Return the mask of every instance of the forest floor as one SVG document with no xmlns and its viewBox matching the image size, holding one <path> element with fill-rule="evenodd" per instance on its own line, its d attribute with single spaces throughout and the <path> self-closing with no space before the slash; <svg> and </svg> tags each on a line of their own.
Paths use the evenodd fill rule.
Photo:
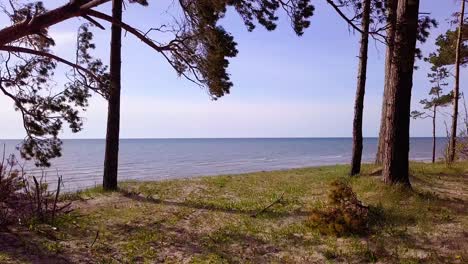
<svg viewBox="0 0 468 264">
<path fill-rule="evenodd" d="M 55 226 L 32 224 L 28 227 L 19 227 L 0 232 L 0 263 L 367 263 L 468 263 L 468 163 L 456 164 L 449 168 L 442 164 L 411 163 L 413 190 L 384 185 L 379 176 L 370 176 L 373 166 L 365 165 L 361 176 L 349 180 L 362 203 L 383 211 L 384 218 L 372 227 L 368 235 L 339 237 L 322 234 L 308 224 L 308 217 L 313 209 L 323 205 L 332 181 L 346 176 L 349 166 L 341 165 L 256 173 L 153 182 L 130 182 L 122 184 L 120 192 L 104 193 L 98 188 L 81 192 L 67 198 L 73 200 L 74 211 L 68 215 L 62 216 Z M 262 209 L 281 197 L 279 201 L 261 213 Z"/>
</svg>

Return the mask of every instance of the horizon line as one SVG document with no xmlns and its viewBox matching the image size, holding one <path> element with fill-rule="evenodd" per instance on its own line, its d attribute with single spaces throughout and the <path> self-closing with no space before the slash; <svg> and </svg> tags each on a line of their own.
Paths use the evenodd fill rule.
<svg viewBox="0 0 468 264">
<path fill-rule="evenodd" d="M 120 138 L 120 140 L 138 140 L 159 139 L 352 139 L 352 136 L 346 137 L 341 136 L 331 137 L 315 137 L 310 137 L 153 137 L 155 138 L 147 137 L 128 137 Z M 60 138 L 60 140 L 104 140 L 107 138 L 103 137 L 104 138 Z M 18 138 L 0 138 L 0 140 L 22 140 L 24 139 Z M 409 138 L 432 138 L 432 136 L 415 136 Z M 363 137 L 363 139 L 378 139 L 378 136 L 371 136 L 369 137 Z M 436 138 L 446 138 L 446 136 L 436 136 Z"/>
</svg>

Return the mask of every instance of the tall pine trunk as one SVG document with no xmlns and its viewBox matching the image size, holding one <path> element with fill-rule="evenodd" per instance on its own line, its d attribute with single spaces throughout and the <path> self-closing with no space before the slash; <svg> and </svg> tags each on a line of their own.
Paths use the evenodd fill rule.
<svg viewBox="0 0 468 264">
<path fill-rule="evenodd" d="M 458 32 L 456 52 L 455 69 L 455 83 L 453 93 L 453 106 L 452 123 L 450 139 L 450 146 L 449 161 L 453 162 L 455 159 L 457 132 L 458 111 L 459 105 L 459 94 L 460 72 L 460 56 L 462 40 L 463 32 L 463 28 L 465 5 L 465 0 L 462 0 L 460 15 L 459 19 L 460 19 L 459 23 Z"/>
<path fill-rule="evenodd" d="M 105 154 L 104 165 L 103 188 L 106 190 L 117 190 L 118 164 L 119 140 L 120 118 L 120 103 L 121 81 L 121 39 L 122 31 L 120 27 L 113 24 L 111 30 L 110 72 L 110 88 L 108 100 L 108 111 L 107 128 Z M 122 0 L 113 0 L 112 11 L 112 15 L 115 20 L 120 21 L 122 20 Z"/>
<path fill-rule="evenodd" d="M 377 148 L 375 163 L 381 166 L 383 158 L 384 142 L 384 137 L 386 126 L 386 114 L 387 110 L 386 106 L 387 94 L 390 78 L 390 73 L 392 62 L 392 58 L 394 43 L 396 20 L 396 12 L 397 8 L 398 0 L 387 0 L 387 21 L 388 27 L 386 31 L 387 33 L 386 41 L 387 43 L 385 63 L 385 74 L 383 98 L 382 105 L 380 126 L 378 143 Z"/>
<path fill-rule="evenodd" d="M 436 122 L 437 108 L 437 104 L 434 104 L 433 108 L 432 125 L 432 163 L 435 163 L 435 159 L 436 143 Z"/>
<path fill-rule="evenodd" d="M 367 70 L 368 50 L 369 29 L 370 19 L 370 8 L 371 0 L 363 0 L 363 4 L 362 29 L 363 32 L 361 36 L 359 60 L 359 64 L 357 80 L 357 85 L 354 110 L 353 131 L 353 137 L 352 158 L 350 175 L 356 175 L 360 173 L 361 167 L 362 153 L 363 145 L 362 130 L 363 114 L 366 79 Z"/>
<path fill-rule="evenodd" d="M 390 81 L 388 86 L 385 137 L 383 157 L 383 173 L 384 181 L 389 184 L 402 184 L 410 186 L 409 175 L 409 140 L 411 96 L 415 55 L 416 42 L 418 22 L 419 0 L 398 0 L 397 14 L 397 18 L 394 47 L 390 75 Z"/>
</svg>

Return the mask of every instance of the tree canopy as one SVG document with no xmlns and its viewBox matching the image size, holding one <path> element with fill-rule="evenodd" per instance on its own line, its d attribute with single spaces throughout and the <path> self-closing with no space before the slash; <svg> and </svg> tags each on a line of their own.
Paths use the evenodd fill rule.
<svg viewBox="0 0 468 264">
<path fill-rule="evenodd" d="M 429 55 L 428 61 L 434 65 L 439 66 L 444 66 L 451 65 L 455 64 L 458 29 L 454 30 L 449 30 L 444 34 L 438 36 L 435 43 L 437 47 L 437 50 Z M 466 65 L 468 62 L 468 46 L 463 41 L 461 44 L 461 48 L 460 52 L 461 56 L 461 65 Z"/>
<path fill-rule="evenodd" d="M 50 37 L 47 28 L 42 28 L 33 34 L 10 42 L 6 45 L 0 46 L 0 50 L 4 52 L 0 53 L 0 89 L 2 93 L 13 101 L 15 109 L 21 113 L 24 128 L 26 133 L 26 137 L 20 149 L 21 155 L 26 158 L 34 157 L 38 165 L 49 165 L 49 159 L 60 155 L 60 141 L 57 137 L 65 122 L 74 133 L 82 130 L 83 122 L 79 115 L 79 110 L 85 108 L 91 95 L 90 90 L 93 90 L 105 96 L 108 85 L 107 67 L 98 59 L 92 57 L 89 51 L 96 47 L 92 41 L 93 35 L 89 29 L 89 24 L 83 24 L 78 30 L 76 48 L 76 57 L 73 62 L 53 55 L 51 49 L 55 44 L 55 40 Z M 43 14 L 47 11 L 41 2 L 30 3 L 22 5 L 12 2 L 11 9 L 3 11 L 13 24 L 24 23 L 33 14 L 38 15 Z M 54 73 L 59 62 L 72 67 L 67 74 L 68 81 L 60 91 L 55 91 Z"/>
<path fill-rule="evenodd" d="M 444 87 L 448 86 L 448 82 L 446 81 L 449 76 L 448 70 L 444 67 L 439 67 L 433 66 L 431 69 L 431 73 L 428 73 L 427 78 L 428 76 L 430 83 L 434 85 L 429 89 L 430 98 L 421 100 L 420 103 L 425 111 L 414 111 L 411 114 L 413 118 L 418 118 L 433 117 L 431 113 L 434 107 L 441 107 L 449 105 L 452 101 L 453 96 L 452 92 L 446 93 L 443 92 Z M 426 110 L 431 110 L 427 112 Z"/>
<path fill-rule="evenodd" d="M 228 93 L 233 84 L 227 71 L 229 63 L 228 59 L 236 56 L 238 52 L 234 38 L 218 23 L 225 15 L 228 8 L 233 8 L 242 18 L 249 31 L 253 31 L 257 23 L 269 30 L 274 30 L 279 19 L 277 12 L 284 9 L 296 34 L 300 36 L 310 24 L 309 19 L 313 14 L 314 9 L 309 0 L 293 0 L 285 2 L 278 0 L 183 0 L 177 1 L 183 12 L 180 20 L 171 25 L 156 26 L 146 31 L 135 28 L 129 23 L 114 21 L 111 15 L 92 9 L 111 0 L 73 0 L 62 6 L 47 11 L 41 0 L 30 4 L 19 0 L 1 6 L 3 13 L 13 24 L 0 30 L 0 62 L 3 66 L 0 70 L 0 82 L 1 92 L 12 100 L 16 110 L 20 111 L 27 136 L 20 148 L 22 158 L 35 159 L 37 165 L 48 166 L 51 158 L 60 156 L 61 142 L 58 136 L 65 122 L 74 133 L 83 129 L 83 121 L 79 113 L 87 107 L 92 90 L 105 96 L 109 85 L 107 68 L 100 59 L 93 58 L 90 51 L 95 48 L 90 27 L 104 29 L 99 20 L 115 24 L 135 36 L 163 56 L 178 74 L 207 89 L 212 98 L 216 99 Z M 48 33 L 48 27 L 76 17 L 81 17 L 89 21 L 78 29 L 76 58 L 72 61 L 54 55 L 51 48 L 56 42 Z M 62 88 L 57 90 L 53 77 L 58 62 L 72 67 L 68 76 L 69 82 Z M 155 31 L 172 34 L 171 40 L 164 43 L 154 40 L 149 36 Z M 147 0 L 130 0 L 127 2 L 148 5 Z"/>
</svg>

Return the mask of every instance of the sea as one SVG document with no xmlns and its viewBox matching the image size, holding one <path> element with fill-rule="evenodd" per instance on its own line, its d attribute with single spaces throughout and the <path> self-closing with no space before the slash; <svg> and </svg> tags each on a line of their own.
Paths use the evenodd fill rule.
<svg viewBox="0 0 468 264">
<path fill-rule="evenodd" d="M 267 171 L 324 165 L 345 164 L 350 162 L 351 156 L 352 142 L 350 138 L 213 138 L 201 139 L 121 139 L 119 157 L 119 181 L 132 180 L 147 181 L 227 174 L 235 174 L 260 171 Z M 51 168 L 39 169 L 35 168 L 33 161 L 21 161 L 30 175 L 41 175 L 44 171 L 45 179 L 53 187 L 59 175 L 63 178 L 64 190 L 73 191 L 98 186 L 102 181 L 105 139 L 65 139 L 63 143 L 62 157 L 53 159 Z M 432 138 L 410 138 L 410 159 L 418 161 L 430 161 L 432 153 Z M 365 138 L 363 142 L 363 162 L 371 162 L 375 159 L 378 138 Z M 5 146 L 5 153 L 17 153 L 16 148 L 22 140 L 0 140 L 0 144 Z M 446 138 L 438 138 L 436 155 L 441 159 L 446 142 Z"/>
</svg>

